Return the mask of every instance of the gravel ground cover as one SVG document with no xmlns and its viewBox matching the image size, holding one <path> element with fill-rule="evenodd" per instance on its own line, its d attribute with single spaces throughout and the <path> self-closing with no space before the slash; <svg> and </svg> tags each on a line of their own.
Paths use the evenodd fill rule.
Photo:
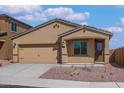
<svg viewBox="0 0 124 93">
<path fill-rule="evenodd" d="M 119 66 L 115 64 L 111 63 L 113 64 L 106 64 L 105 66 L 101 67 L 92 67 L 94 66 L 84 67 L 86 66 L 78 67 L 73 66 L 71 67 L 66 67 L 62 66 L 58 67 L 54 67 L 49 70 L 41 76 L 40 77 L 40 78 L 53 79 L 68 80 L 83 81 L 87 81 L 94 82 L 98 81 L 99 82 L 103 82 L 101 81 L 106 82 L 116 81 L 120 82 L 124 81 L 124 68 L 123 66 Z"/>
</svg>

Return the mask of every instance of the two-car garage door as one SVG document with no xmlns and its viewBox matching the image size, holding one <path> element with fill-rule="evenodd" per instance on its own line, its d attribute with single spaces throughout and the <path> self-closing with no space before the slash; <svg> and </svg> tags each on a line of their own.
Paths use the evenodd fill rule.
<svg viewBox="0 0 124 93">
<path fill-rule="evenodd" d="M 19 62 L 24 63 L 57 63 L 57 51 L 58 50 L 54 49 L 54 45 L 38 45 L 34 44 L 36 45 L 20 45 L 19 48 L 19 52 L 18 50 L 19 54 Z"/>
</svg>

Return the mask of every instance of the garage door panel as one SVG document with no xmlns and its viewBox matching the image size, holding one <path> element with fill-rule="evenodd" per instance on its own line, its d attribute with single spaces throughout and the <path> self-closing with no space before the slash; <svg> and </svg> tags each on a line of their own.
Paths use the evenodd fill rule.
<svg viewBox="0 0 124 93">
<path fill-rule="evenodd" d="M 53 46 L 54 47 L 51 46 L 49 47 L 20 47 L 19 50 L 19 62 L 28 63 L 56 63 L 57 61 L 57 51 L 52 49 L 55 47 Z"/>
</svg>

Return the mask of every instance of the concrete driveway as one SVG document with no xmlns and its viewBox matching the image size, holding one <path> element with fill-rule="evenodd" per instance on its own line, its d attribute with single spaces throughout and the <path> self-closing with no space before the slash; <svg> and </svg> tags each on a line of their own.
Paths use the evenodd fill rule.
<svg viewBox="0 0 124 93">
<path fill-rule="evenodd" d="M 52 67 L 56 65 L 54 64 L 27 64 L 15 63 L 17 64 L 13 64 L 2 67 L 0 67 L 0 78 L 7 78 L 5 77 L 14 78 L 24 78 L 27 79 L 25 78 L 32 79 L 36 79 L 37 78 L 48 70 Z"/>
</svg>

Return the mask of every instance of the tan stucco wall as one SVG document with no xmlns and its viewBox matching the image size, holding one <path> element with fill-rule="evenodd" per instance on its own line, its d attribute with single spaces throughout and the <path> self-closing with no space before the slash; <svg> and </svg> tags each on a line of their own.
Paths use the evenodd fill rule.
<svg viewBox="0 0 124 93">
<path fill-rule="evenodd" d="M 73 55 L 73 49 L 74 51 L 73 47 L 73 43 L 70 43 L 71 41 L 67 43 L 65 41 L 64 45 L 64 46 L 68 45 L 69 46 L 68 50 L 67 47 L 63 48 L 62 51 L 63 56 L 62 57 L 63 62 L 71 62 L 69 63 L 78 62 L 76 63 L 80 62 L 78 63 L 83 62 L 94 62 L 95 52 L 95 39 L 101 39 L 105 40 L 105 44 L 104 55 L 104 59 L 105 63 L 108 63 L 109 61 L 109 35 L 107 35 L 91 31 L 86 30 L 84 33 L 83 30 L 79 30 L 81 31 L 78 31 L 69 35 L 63 37 L 63 41 L 73 40 L 76 39 L 88 39 L 87 42 L 87 49 L 88 55 L 86 56 L 79 56 L 77 57 L 73 56 L 69 56 L 69 58 L 67 54 L 69 49 Z"/>
<path fill-rule="evenodd" d="M 13 52 L 12 54 L 13 49 L 12 46 L 13 48 L 12 44 L 13 46 L 12 41 L 10 37 L 11 37 L 11 36 L 24 31 L 28 29 L 28 28 L 18 23 L 17 24 L 17 32 L 12 32 L 11 29 L 10 25 L 11 21 L 10 23 L 11 20 L 8 20 L 8 21 L 5 19 L 1 19 L 0 22 L 0 31 L 5 32 L 7 32 L 7 35 L 3 36 L 0 37 L 1 42 L 3 39 L 5 41 L 0 51 L 0 59 L 12 59 L 12 56 Z"/>
<path fill-rule="evenodd" d="M 62 23 L 56 22 L 53 23 L 38 29 L 30 33 L 24 35 L 13 40 L 13 43 L 16 43 L 16 47 L 13 49 L 13 55 L 18 55 L 19 53 L 17 52 L 18 48 L 18 44 L 53 44 L 57 42 L 58 38 L 58 36 L 59 34 L 69 30 L 73 29 L 74 27 L 66 25 Z M 56 24 L 59 25 L 59 28 L 54 28 L 52 27 Z M 13 56 L 13 60 L 16 61 L 17 61 L 18 57 L 17 59 L 17 56 Z M 48 57 L 49 59 L 49 56 Z"/>
<path fill-rule="evenodd" d="M 4 39 L 5 41 L 3 44 L 2 48 L 0 50 L 0 59 L 6 59 L 7 60 L 12 59 L 12 40 L 10 39 Z"/>
<path fill-rule="evenodd" d="M 67 26 L 67 25 L 56 22 L 51 24 L 38 29 L 32 32 L 22 36 L 15 39 L 14 38 L 14 42 L 16 42 L 20 44 L 20 43 L 23 44 L 39 44 L 39 43 L 43 44 L 52 43 L 56 43 L 56 42 L 58 38 L 58 36 L 59 34 L 69 30 L 73 28 L 74 27 Z M 54 28 L 52 27 L 56 24 L 60 25 L 59 26 L 59 28 Z"/>
<path fill-rule="evenodd" d="M 109 35 L 107 35 L 96 32 L 88 30 L 86 30 L 84 31 L 86 32 L 82 32 L 85 30 L 80 30 L 81 31 L 78 31 L 74 33 L 70 34 L 66 36 L 64 36 L 64 40 L 67 40 L 70 39 L 68 40 L 73 39 L 88 38 L 92 38 L 101 39 L 105 39 L 109 37 Z"/>
</svg>

